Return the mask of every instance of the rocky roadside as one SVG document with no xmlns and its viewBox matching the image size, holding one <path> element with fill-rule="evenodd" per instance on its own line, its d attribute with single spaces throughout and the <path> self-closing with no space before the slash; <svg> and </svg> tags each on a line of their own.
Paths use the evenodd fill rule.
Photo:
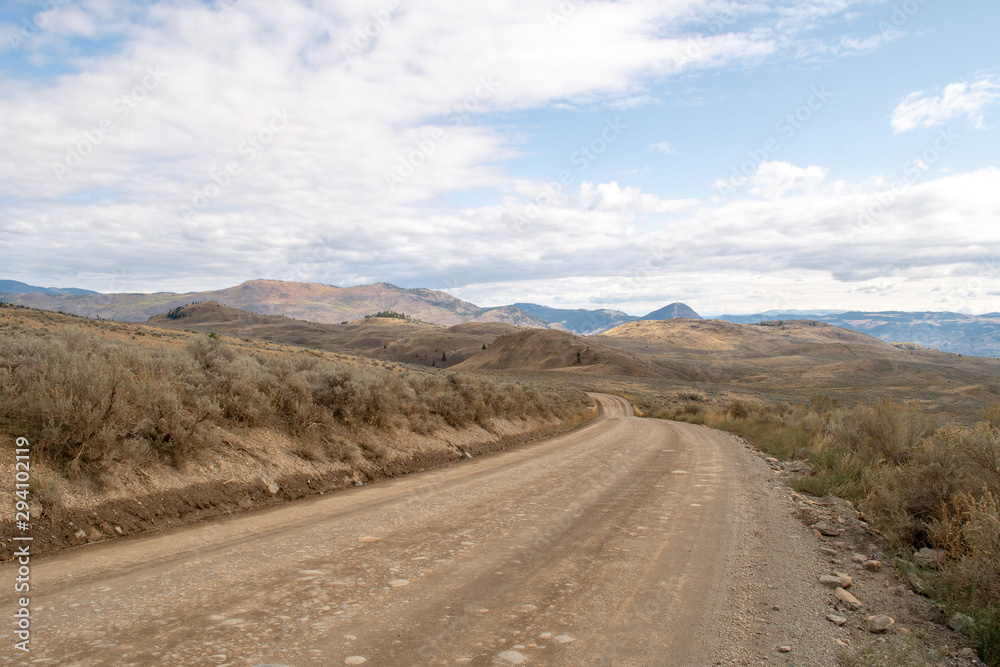
<svg viewBox="0 0 1000 667">
<path fill-rule="evenodd" d="M 816 580 L 827 593 L 827 621 L 840 629 L 837 643 L 842 649 L 842 662 L 853 665 L 933 665 L 937 667 L 961 667 L 982 665 L 969 637 L 963 633 L 973 620 L 959 613 L 946 618 L 941 606 L 921 594 L 927 590 L 917 567 L 910 561 L 895 557 L 884 538 L 849 501 L 834 497 L 817 498 L 798 493 L 789 485 L 793 479 L 811 473 L 809 464 L 802 461 L 780 461 L 758 450 L 747 440 L 734 436 L 742 445 L 765 461 L 782 487 L 792 515 L 811 531 L 817 542 L 817 549 L 829 567 L 815 573 Z M 944 554 L 924 548 L 913 559 L 922 565 L 933 566 Z"/>
</svg>

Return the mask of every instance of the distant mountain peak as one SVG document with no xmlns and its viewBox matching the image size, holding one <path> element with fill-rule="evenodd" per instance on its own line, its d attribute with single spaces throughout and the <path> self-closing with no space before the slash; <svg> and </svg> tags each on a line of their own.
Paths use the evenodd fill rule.
<svg viewBox="0 0 1000 667">
<path fill-rule="evenodd" d="M 641 320 L 663 320 L 679 318 L 703 319 L 698 313 L 684 303 L 674 302 L 664 307 L 649 313 L 641 318 Z"/>
</svg>

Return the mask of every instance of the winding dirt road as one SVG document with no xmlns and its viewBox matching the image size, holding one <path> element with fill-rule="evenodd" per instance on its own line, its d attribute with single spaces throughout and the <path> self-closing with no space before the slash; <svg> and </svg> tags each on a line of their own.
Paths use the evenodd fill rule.
<svg viewBox="0 0 1000 667">
<path fill-rule="evenodd" d="M 423 665 L 427 664 L 678 665 L 786 663 L 786 654 L 775 653 L 777 643 L 795 643 L 794 660 L 826 665 L 824 626 L 810 626 L 815 579 L 777 561 L 803 562 L 815 550 L 803 528 L 788 517 L 787 504 L 761 463 L 730 437 L 702 427 L 634 417 L 622 398 L 598 395 L 604 417 L 570 433 L 474 460 L 234 518 L 71 550 L 36 562 L 32 571 L 33 649 L 27 657 L 14 650 L 11 633 L 0 647 L 0 659 L 47 664 L 96 665 Z M 15 607 L 6 595 L 0 614 L 10 619 Z M 12 580 L 13 567 L 6 563 L 3 574 Z"/>
</svg>

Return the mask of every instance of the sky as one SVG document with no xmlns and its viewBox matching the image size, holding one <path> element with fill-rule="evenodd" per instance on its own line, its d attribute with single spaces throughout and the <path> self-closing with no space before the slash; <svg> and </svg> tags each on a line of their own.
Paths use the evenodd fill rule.
<svg viewBox="0 0 1000 667">
<path fill-rule="evenodd" d="M 190 291 L 223 288 L 257 277 L 350 286 L 375 282 L 442 290 L 485 307 L 524 301 L 565 308 L 612 308 L 639 315 L 682 300 L 704 315 L 782 310 L 923 310 L 980 313 L 1000 311 L 1000 50 L 995 47 L 1000 5 L 994 0 L 744 0 L 315 0 L 240 0 L 133 2 L 125 0 L 4 0 L 0 10 L 0 278 L 109 292 Z"/>
</svg>

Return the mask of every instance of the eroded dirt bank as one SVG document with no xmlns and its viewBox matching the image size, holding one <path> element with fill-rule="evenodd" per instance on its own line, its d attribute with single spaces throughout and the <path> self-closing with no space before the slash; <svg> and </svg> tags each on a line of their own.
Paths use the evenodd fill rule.
<svg viewBox="0 0 1000 667">
<path fill-rule="evenodd" d="M 250 430 L 224 433 L 222 445 L 176 467 L 150 461 L 144 466 L 112 466 L 96 479 L 69 479 L 40 462 L 32 462 L 31 533 L 35 554 L 162 529 L 355 486 L 447 464 L 520 445 L 570 429 L 597 416 L 597 407 L 570 420 L 493 420 L 487 429 L 477 425 L 456 429 L 447 427 L 427 436 L 406 432 L 369 431 L 348 433 L 335 452 L 303 451 L 302 445 L 273 430 Z M 12 502 L 0 508 L 0 530 L 3 536 L 0 560 L 9 560 L 13 554 L 14 517 Z M 13 439 L 6 433 L 0 440 L 0 465 L 13 472 Z M 13 473 L 3 476 L 3 493 L 13 498 Z"/>
</svg>

